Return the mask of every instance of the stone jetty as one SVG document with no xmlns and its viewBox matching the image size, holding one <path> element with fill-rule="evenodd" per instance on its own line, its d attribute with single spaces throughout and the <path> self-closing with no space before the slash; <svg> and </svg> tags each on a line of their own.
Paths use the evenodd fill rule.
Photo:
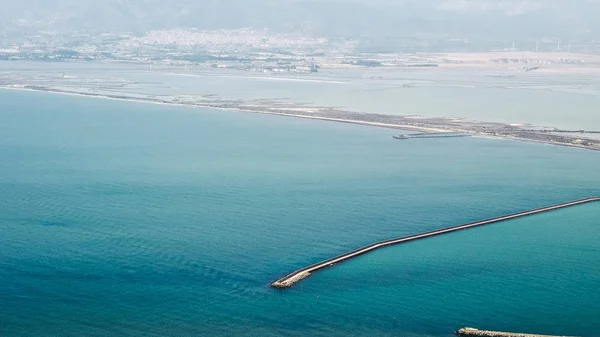
<svg viewBox="0 0 600 337">
<path fill-rule="evenodd" d="M 270 287 L 283 289 L 292 287 L 293 285 L 309 276 L 314 272 L 352 258 L 386 246 L 404 243 L 453 232 L 495 223 L 546 212 L 592 202 L 596 202 L 600 201 L 600 197 L 592 197 L 584 199 L 568 202 L 507 215 L 470 223 L 449 227 L 394 239 L 378 242 L 372 244 L 323 261 L 297 270 L 271 283 Z"/>
</svg>

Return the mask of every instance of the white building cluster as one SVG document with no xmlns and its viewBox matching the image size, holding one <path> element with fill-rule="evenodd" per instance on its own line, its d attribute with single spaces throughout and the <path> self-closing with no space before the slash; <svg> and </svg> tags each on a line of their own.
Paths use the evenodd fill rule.
<svg viewBox="0 0 600 337">
<path fill-rule="evenodd" d="M 234 47 L 257 48 L 300 47 L 304 47 L 324 45 L 328 43 L 327 38 L 322 38 L 304 37 L 280 34 L 270 34 L 266 31 L 261 31 L 250 29 L 222 30 L 208 31 L 176 29 L 172 30 L 149 31 L 145 36 L 132 39 L 122 42 L 134 47 L 153 46 L 172 46 L 180 48 L 190 48 L 197 47 L 210 49 L 216 47 Z"/>
</svg>

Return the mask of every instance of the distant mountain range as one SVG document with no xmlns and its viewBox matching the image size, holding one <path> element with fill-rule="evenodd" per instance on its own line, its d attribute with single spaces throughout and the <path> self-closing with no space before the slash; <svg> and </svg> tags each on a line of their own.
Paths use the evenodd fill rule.
<svg viewBox="0 0 600 337">
<path fill-rule="evenodd" d="M 264 28 L 279 32 L 293 32 L 332 37 L 439 37 L 500 39 L 545 37 L 600 39 L 600 1 L 595 0 L 378 0 L 106 0 L 3 0 L 0 12 L 0 32 L 5 36 L 19 36 L 44 31 L 67 32 L 76 30 L 94 32 L 128 32 L 139 34 L 152 30 L 177 28 L 224 29 L 247 27 Z"/>
</svg>

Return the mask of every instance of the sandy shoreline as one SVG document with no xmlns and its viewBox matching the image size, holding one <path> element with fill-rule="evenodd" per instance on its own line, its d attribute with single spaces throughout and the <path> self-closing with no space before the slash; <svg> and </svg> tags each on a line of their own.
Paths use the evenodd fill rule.
<svg viewBox="0 0 600 337">
<path fill-rule="evenodd" d="M 319 120 L 354 124 L 397 129 L 426 132 L 448 132 L 448 130 L 439 128 L 423 127 L 408 125 L 401 125 L 344 119 L 304 115 L 298 114 L 275 111 L 271 111 L 248 109 L 233 107 L 223 107 L 199 103 L 195 104 L 174 102 L 162 102 L 158 100 L 151 99 L 129 98 L 123 98 L 111 97 L 107 95 L 97 94 L 90 94 L 75 92 L 71 92 L 55 90 L 44 90 L 21 87 L 16 87 L 0 86 L 0 89 L 35 92 L 43 92 L 53 94 L 94 98 L 112 100 L 172 106 L 180 106 L 192 108 L 200 108 L 253 113 L 260 114 Z"/>
<path fill-rule="evenodd" d="M 400 116 L 358 113 L 324 108 L 295 108 L 276 106 L 269 103 L 258 104 L 235 101 L 231 102 L 214 101 L 210 103 L 194 102 L 167 101 L 151 97 L 146 98 L 130 97 L 123 94 L 89 93 L 44 87 L 34 88 L 23 86 L 9 85 L 11 86 L 0 86 L 0 89 L 26 91 L 95 98 L 173 106 L 245 112 L 250 113 L 308 119 L 386 128 L 430 133 L 443 132 L 462 132 L 478 137 L 524 141 L 594 150 L 600 150 L 600 139 L 592 139 L 576 136 L 576 137 L 556 135 L 528 130 L 512 125 L 500 123 L 486 123 L 456 119 L 421 117 L 417 119 L 412 116 Z M 415 124 L 415 120 L 423 121 Z M 383 121 L 390 121 L 390 124 Z"/>
</svg>

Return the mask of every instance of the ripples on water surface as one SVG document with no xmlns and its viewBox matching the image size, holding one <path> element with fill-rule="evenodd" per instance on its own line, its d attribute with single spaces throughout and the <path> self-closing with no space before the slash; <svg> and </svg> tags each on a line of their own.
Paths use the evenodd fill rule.
<svg viewBox="0 0 600 337">
<path fill-rule="evenodd" d="M 590 336 L 599 330 L 600 300 L 599 204 L 583 206 L 385 249 L 316 274 L 289 291 L 271 290 L 266 285 L 286 272 L 370 242 L 598 194 L 600 157 L 595 152 L 537 144 L 476 138 L 403 142 L 392 140 L 393 130 L 220 111 L 190 109 L 0 90 L 0 277 L 0 335 L 179 336 L 373 335 L 444 336 L 459 326 Z"/>
</svg>

